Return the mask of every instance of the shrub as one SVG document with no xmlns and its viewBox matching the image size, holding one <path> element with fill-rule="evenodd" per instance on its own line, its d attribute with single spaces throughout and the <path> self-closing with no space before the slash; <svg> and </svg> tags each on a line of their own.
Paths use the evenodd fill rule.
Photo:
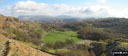
<svg viewBox="0 0 128 56">
<path fill-rule="evenodd" d="M 80 35 L 79 36 L 80 38 L 94 40 L 98 40 L 96 41 L 102 40 L 111 39 L 111 34 L 108 33 L 104 31 L 98 30 L 91 28 L 86 28 L 84 29 L 83 29 L 80 31 L 79 32 Z"/>
<path fill-rule="evenodd" d="M 75 21 L 73 22 L 68 22 L 67 24 L 63 25 L 63 27 L 72 29 L 73 30 L 79 30 L 84 27 L 88 26 L 88 23 L 86 22 L 79 21 Z"/>
<path fill-rule="evenodd" d="M 36 44 L 37 45 L 41 44 L 41 37 L 42 39 L 40 32 L 37 32 L 33 31 L 29 33 L 24 32 L 14 31 L 17 37 L 14 39 L 26 42 L 30 42 Z"/>
<path fill-rule="evenodd" d="M 65 42 L 66 44 L 70 44 L 74 43 L 73 39 L 66 39 Z"/>
<path fill-rule="evenodd" d="M 46 46 L 49 48 L 54 48 L 54 44 L 49 42 L 45 44 L 47 45 Z"/>
<path fill-rule="evenodd" d="M 61 41 L 56 41 L 54 45 L 55 50 L 56 49 L 59 49 L 65 47 L 65 43 Z"/>
</svg>

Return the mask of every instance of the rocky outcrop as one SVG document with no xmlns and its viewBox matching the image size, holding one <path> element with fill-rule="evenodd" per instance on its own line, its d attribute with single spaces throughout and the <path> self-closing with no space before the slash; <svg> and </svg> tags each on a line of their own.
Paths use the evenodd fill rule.
<svg viewBox="0 0 128 56">
<path fill-rule="evenodd" d="M 10 39 L 5 38 L 4 36 L 0 34 L 0 56 L 54 56 L 52 55 L 41 51 L 28 46 L 18 41 Z"/>
</svg>

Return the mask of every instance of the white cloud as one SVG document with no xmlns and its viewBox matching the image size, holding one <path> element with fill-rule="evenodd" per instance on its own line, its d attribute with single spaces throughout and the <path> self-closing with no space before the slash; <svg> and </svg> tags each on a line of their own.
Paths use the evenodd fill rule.
<svg viewBox="0 0 128 56">
<path fill-rule="evenodd" d="M 3 12 L 3 9 L 0 9 L 0 12 Z"/>
<path fill-rule="evenodd" d="M 106 3 L 108 1 L 106 0 L 97 0 L 101 3 Z"/>
<path fill-rule="evenodd" d="M 68 16 L 69 14 L 73 16 L 73 14 L 76 14 L 75 12 L 77 11 L 78 14 L 78 12 L 80 9 L 81 8 L 77 8 L 63 4 L 58 4 L 50 5 L 43 3 L 37 3 L 33 1 L 27 1 L 25 2 L 21 1 L 17 3 L 16 2 L 15 6 L 11 7 L 13 6 L 7 6 L 7 9 L 11 10 L 14 15 L 47 15 L 54 16 L 63 15 L 61 14 L 66 15 L 68 14 L 66 13 L 69 13 Z"/>
<path fill-rule="evenodd" d="M 128 18 L 128 8 L 118 9 L 120 8 L 114 8 L 116 9 L 112 9 L 109 11 L 113 16 L 114 17 L 124 17 Z"/>
<path fill-rule="evenodd" d="M 105 7 L 99 6 L 91 6 L 87 7 L 81 10 L 80 12 L 86 15 L 86 17 L 110 17 L 112 15 L 110 14 L 109 13 L 109 8 L 104 6 Z"/>
<path fill-rule="evenodd" d="M 2 14 L 7 16 L 11 16 L 10 13 L 10 11 L 5 8 L 0 8 L 0 14 Z"/>
<path fill-rule="evenodd" d="M 63 4 L 56 4 L 50 5 L 43 3 L 37 3 L 33 1 L 29 1 L 31 0 L 25 2 L 21 1 L 20 1 L 13 6 L 10 6 L 10 5 L 5 8 L 9 11 L 11 11 L 10 15 L 11 14 L 15 15 L 13 16 L 24 15 L 47 15 L 54 16 L 65 15 L 77 17 L 128 17 L 128 11 L 127 11 L 128 9 L 123 9 L 123 10 L 115 8 L 111 8 L 108 6 L 95 6 L 97 5 L 93 6 L 77 7 L 75 7 Z"/>
<path fill-rule="evenodd" d="M 41 15 L 39 14 L 46 15 L 46 14 L 49 15 L 53 15 L 51 14 L 53 11 L 50 7 L 50 6 L 44 3 L 37 3 L 33 1 L 27 1 L 25 2 L 21 1 L 17 3 L 16 3 L 14 7 L 13 6 L 12 11 L 14 14 L 15 16 L 15 14 L 20 15 Z"/>
<path fill-rule="evenodd" d="M 78 7 L 73 7 L 68 5 L 62 4 L 55 4 L 54 3 L 53 8 L 56 12 L 57 13 L 59 14 L 57 15 L 64 15 L 77 17 L 82 17 L 84 16 L 80 14 L 83 14 L 78 11 L 82 8 Z"/>
<path fill-rule="evenodd" d="M 2 14 L 4 10 L 1 8 L 0 9 L 0 14 Z"/>
</svg>

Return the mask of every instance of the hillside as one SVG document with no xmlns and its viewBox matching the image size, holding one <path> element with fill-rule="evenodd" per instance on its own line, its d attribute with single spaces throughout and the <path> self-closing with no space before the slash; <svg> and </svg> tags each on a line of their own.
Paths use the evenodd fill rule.
<svg viewBox="0 0 128 56">
<path fill-rule="evenodd" d="M 27 43 L 27 42 L 31 43 L 29 42 L 36 44 L 36 42 L 31 42 L 34 41 L 26 38 L 31 38 L 31 35 L 27 32 L 31 32 L 29 33 L 34 32 L 31 30 L 36 28 L 33 28 L 37 26 L 30 24 L 29 24 L 19 20 L 16 18 L 12 17 L 8 17 L 1 15 L 0 16 L 0 56 L 53 56 L 53 55 L 46 53 L 31 47 L 30 46 L 25 44 L 26 43 L 20 42 L 23 41 Z M 32 38 L 36 39 L 37 37 L 35 36 Z M 29 34 L 26 36 L 24 34 L 23 33 Z M 27 39 L 24 39 L 25 38 Z"/>
<path fill-rule="evenodd" d="M 8 17 L 1 15 L 0 16 L 0 55 L 7 56 L 47 56 L 54 56 L 50 54 L 50 53 L 61 56 L 113 56 L 112 52 L 117 51 L 127 51 L 128 49 L 128 35 L 127 28 L 128 22 L 127 24 L 128 19 L 118 18 L 97 19 L 92 20 L 70 21 L 65 21 L 55 20 L 55 22 L 40 23 L 38 22 L 31 22 L 18 20 L 18 18 L 12 17 Z"/>
</svg>

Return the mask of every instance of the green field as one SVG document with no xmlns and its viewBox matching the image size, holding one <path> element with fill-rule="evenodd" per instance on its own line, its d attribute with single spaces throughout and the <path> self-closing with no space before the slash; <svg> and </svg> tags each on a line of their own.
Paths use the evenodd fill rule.
<svg viewBox="0 0 128 56">
<path fill-rule="evenodd" d="M 45 36 L 43 38 L 43 42 L 46 43 L 55 43 L 57 41 L 63 41 L 64 43 L 65 39 L 73 39 L 75 43 L 76 42 L 81 39 L 78 38 L 78 36 L 77 32 L 73 31 L 59 32 L 61 31 L 53 31 L 55 32 L 50 32 Z"/>
</svg>

